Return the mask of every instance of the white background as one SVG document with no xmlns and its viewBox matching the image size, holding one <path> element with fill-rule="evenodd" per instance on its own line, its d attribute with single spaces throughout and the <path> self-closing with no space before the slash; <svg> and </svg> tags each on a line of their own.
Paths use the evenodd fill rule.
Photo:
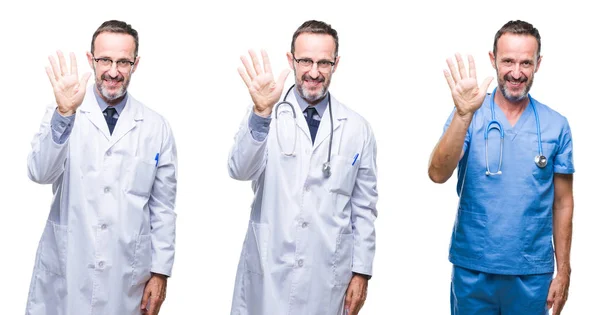
<svg viewBox="0 0 600 315">
<path fill-rule="evenodd" d="M 442 186 L 431 183 L 426 174 L 429 155 L 453 106 L 443 74 L 445 59 L 455 52 L 474 55 L 480 80 L 494 72 L 488 60 L 495 32 L 511 18 L 529 21 L 541 31 L 543 62 L 533 84 L 532 95 L 567 117 L 571 125 L 575 152 L 575 210 L 570 298 L 563 314 L 596 313 L 598 293 L 598 225 L 600 218 L 598 199 L 598 168 L 594 154 L 599 148 L 597 125 L 600 114 L 598 98 L 598 19 L 591 6 L 572 0 L 555 5 L 548 1 L 452 1 L 447 2 L 411 1 L 407 4 L 370 0 L 356 4 L 346 1 L 212 1 L 208 4 L 170 0 L 155 4 L 147 1 L 41 2 L 15 2 L 3 5 L 0 14 L 1 47 L 0 100 L 1 107 L 0 132 L 4 145 L 0 157 L 4 168 L 0 190 L 2 217 L 0 231 L 2 284 L 0 290 L 2 315 L 23 313 L 36 249 L 51 202 L 51 187 L 38 185 L 27 179 L 26 162 L 31 140 L 38 127 L 46 106 L 54 97 L 44 70 L 48 56 L 58 49 L 76 52 L 81 72 L 90 70 L 85 58 L 93 32 L 106 19 L 123 19 L 140 32 L 140 63 L 130 86 L 131 94 L 169 119 L 178 144 L 179 164 L 177 247 L 175 264 L 162 314 L 228 314 L 236 269 L 252 200 L 250 183 L 231 180 L 227 173 L 227 157 L 233 138 L 250 98 L 236 70 L 248 48 L 268 50 L 277 76 L 287 65 L 286 56 L 294 30 L 307 19 L 322 19 L 339 31 L 341 62 L 330 87 L 334 96 L 364 116 L 372 124 L 378 143 L 379 193 L 376 256 L 368 299 L 361 314 L 448 314 L 451 264 L 446 260 L 457 200 L 454 177 Z M 290 74 L 286 86 L 293 82 Z"/>
</svg>

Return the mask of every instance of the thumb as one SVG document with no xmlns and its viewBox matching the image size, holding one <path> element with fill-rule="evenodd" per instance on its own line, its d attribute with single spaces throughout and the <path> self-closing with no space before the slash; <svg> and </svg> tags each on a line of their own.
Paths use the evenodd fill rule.
<svg viewBox="0 0 600 315">
<path fill-rule="evenodd" d="M 284 85 L 285 81 L 291 70 L 289 69 L 284 69 L 279 76 L 277 83 L 277 85 L 282 86 Z"/>
<path fill-rule="evenodd" d="M 142 298 L 141 307 L 139 307 L 143 310 L 145 310 L 147 306 L 149 298 L 151 294 L 151 290 L 150 290 L 146 288 L 144 291 L 144 293 Z"/>
<path fill-rule="evenodd" d="M 480 90 L 481 90 L 484 94 L 488 92 L 487 91 L 490 85 L 493 80 L 493 77 L 489 76 L 487 77 L 486 77 L 482 83 Z"/>
<path fill-rule="evenodd" d="M 546 304 L 546 308 L 547 310 L 551 309 L 554 303 L 554 293 L 555 292 L 551 291 L 548 296 Z"/>
<path fill-rule="evenodd" d="M 349 309 L 351 306 L 352 302 L 353 292 L 352 290 L 348 290 L 346 293 L 344 307 L 344 309 L 349 310 Z"/>
</svg>

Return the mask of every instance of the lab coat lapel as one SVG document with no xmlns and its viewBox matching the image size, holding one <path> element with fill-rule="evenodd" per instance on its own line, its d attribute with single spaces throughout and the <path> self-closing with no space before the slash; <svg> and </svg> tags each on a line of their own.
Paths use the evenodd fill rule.
<svg viewBox="0 0 600 315">
<path fill-rule="evenodd" d="M 105 138 L 106 140 L 110 140 L 110 133 L 105 119 L 101 111 L 98 103 L 94 95 L 94 85 L 89 85 L 91 86 L 87 88 L 86 95 L 78 111 L 89 120 Z"/>
<path fill-rule="evenodd" d="M 296 113 L 296 122 L 297 128 L 301 129 L 303 131 L 304 135 L 308 140 L 312 142 L 310 133 L 306 119 L 302 110 L 298 104 L 298 102 L 296 98 L 295 93 L 289 93 L 291 94 L 291 98 L 287 98 L 290 100 L 294 107 L 294 109 Z"/>
<path fill-rule="evenodd" d="M 130 131 L 135 128 L 137 123 L 143 119 L 143 109 L 141 105 L 129 94 L 128 99 L 123 111 L 119 117 L 111 138 L 110 139 L 110 146 L 114 145 L 117 142 L 122 138 Z"/>
<path fill-rule="evenodd" d="M 315 149 L 317 147 L 327 139 L 329 139 L 332 130 L 331 125 L 330 117 L 329 112 L 330 114 L 329 108 L 326 108 L 325 112 L 321 120 L 317 133 L 314 144 Z M 328 106 L 332 106 L 331 110 L 333 115 L 333 130 L 335 131 L 341 124 L 341 120 L 344 120 L 348 117 L 345 111 L 338 101 L 331 97 L 331 104 L 328 104 Z"/>
</svg>

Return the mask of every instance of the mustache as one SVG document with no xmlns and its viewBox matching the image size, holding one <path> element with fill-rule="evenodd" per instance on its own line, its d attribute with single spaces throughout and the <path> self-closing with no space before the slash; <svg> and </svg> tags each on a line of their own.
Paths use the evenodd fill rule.
<svg viewBox="0 0 600 315">
<path fill-rule="evenodd" d="M 323 82 L 325 81 L 325 77 L 321 75 L 317 78 L 316 79 L 311 77 L 311 76 L 307 74 L 303 74 L 305 75 L 302 75 L 302 80 L 307 81 L 312 81 Z"/>
<path fill-rule="evenodd" d="M 101 79 L 104 80 L 115 80 L 119 82 L 125 81 L 124 80 L 124 76 L 120 75 L 118 75 L 115 77 L 113 77 L 109 75 L 106 73 L 105 73 L 101 75 Z"/>
<path fill-rule="evenodd" d="M 504 77 L 505 82 L 506 81 L 510 81 L 515 82 L 515 81 L 521 83 L 525 82 L 529 79 L 528 78 L 524 76 L 519 79 L 515 79 L 512 75 L 508 74 L 507 73 Z"/>
</svg>

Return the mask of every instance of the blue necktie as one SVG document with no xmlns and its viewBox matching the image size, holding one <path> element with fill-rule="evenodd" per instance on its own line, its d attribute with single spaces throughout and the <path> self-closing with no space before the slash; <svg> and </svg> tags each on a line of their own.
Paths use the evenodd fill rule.
<svg viewBox="0 0 600 315">
<path fill-rule="evenodd" d="M 112 107 L 108 106 L 104 111 L 104 114 L 111 136 L 117 122 L 117 118 L 113 118 L 116 113 L 116 109 Z"/>
<path fill-rule="evenodd" d="M 307 115 L 305 116 L 308 125 L 311 136 L 311 138 L 314 145 L 315 138 L 318 130 L 318 129 L 320 122 L 320 121 L 312 118 L 316 115 L 317 115 L 317 110 L 313 107 L 308 106 L 305 111 Z"/>
</svg>

